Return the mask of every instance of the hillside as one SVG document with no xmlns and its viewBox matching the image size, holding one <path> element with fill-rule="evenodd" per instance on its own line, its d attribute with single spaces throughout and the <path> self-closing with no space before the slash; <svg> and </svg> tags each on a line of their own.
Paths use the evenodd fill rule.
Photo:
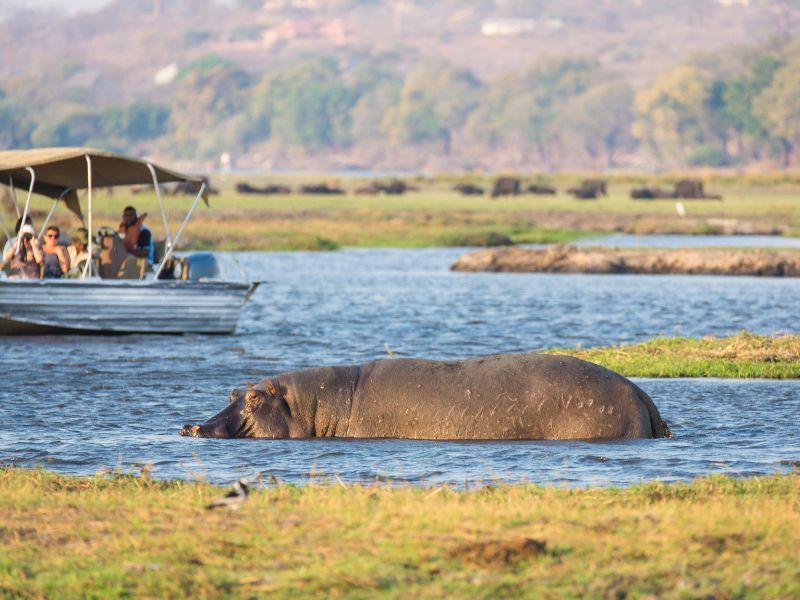
<svg viewBox="0 0 800 600">
<path fill-rule="evenodd" d="M 714 78 L 740 72 L 754 54 L 785 52 L 800 20 L 800 5 L 784 0 L 610 0 L 600 3 L 589 0 L 484 0 L 425 2 L 412 0 L 242 0 L 223 5 L 207 0 L 118 0 L 97 11 L 68 16 L 33 10 L 6 13 L 0 36 L 0 135 L 2 147 L 66 143 L 92 143 L 214 166 L 220 152 L 232 152 L 241 166 L 463 169 L 541 166 L 548 169 L 669 164 L 670 160 L 649 151 L 645 134 L 629 140 L 634 122 L 634 97 L 676 66 L 688 62 L 708 67 Z M 529 76 L 532 65 L 555 64 L 561 76 L 580 81 L 565 94 L 572 97 L 603 84 L 616 92 L 597 101 L 632 113 L 620 116 L 623 131 L 603 149 L 570 151 L 571 139 L 539 144 L 543 129 L 535 115 L 520 117 L 534 123 L 520 144 L 505 135 L 483 134 L 481 107 L 490 112 L 499 109 L 490 99 L 542 85 L 549 74 Z M 263 88 L 276 88 L 275 73 L 317 85 L 327 77 L 341 88 L 330 112 L 344 117 L 336 134 L 303 133 L 269 124 L 251 133 L 250 124 L 272 100 Z M 424 103 L 402 115 L 404 96 L 436 95 L 470 97 L 463 106 L 430 108 Z M 422 121 L 421 115 L 433 113 L 438 120 L 421 131 L 401 131 L 403 120 Z M 414 89 L 413 77 L 428 81 L 434 91 Z M 300 73 L 311 57 L 326 66 Z M 150 107 L 133 115 L 123 112 L 134 103 Z M 577 114 L 589 99 L 578 100 L 568 114 Z M 420 154 L 441 154 L 439 161 L 421 160 Z M 760 152 L 780 161 L 780 149 Z M 109 107 L 121 113 L 97 119 Z"/>
</svg>

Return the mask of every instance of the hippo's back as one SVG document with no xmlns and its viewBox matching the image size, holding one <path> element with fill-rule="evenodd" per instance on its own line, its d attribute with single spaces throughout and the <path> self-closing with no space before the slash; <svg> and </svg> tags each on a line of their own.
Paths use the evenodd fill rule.
<svg viewBox="0 0 800 600">
<path fill-rule="evenodd" d="M 446 362 L 415 359 L 398 359 L 379 361 L 362 366 L 355 392 L 346 435 L 354 437 L 387 437 L 421 439 L 605 439 L 654 437 L 650 411 L 640 395 L 647 396 L 627 379 L 600 366 L 570 357 L 534 354 L 519 355 L 499 355 L 463 361 Z"/>
</svg>

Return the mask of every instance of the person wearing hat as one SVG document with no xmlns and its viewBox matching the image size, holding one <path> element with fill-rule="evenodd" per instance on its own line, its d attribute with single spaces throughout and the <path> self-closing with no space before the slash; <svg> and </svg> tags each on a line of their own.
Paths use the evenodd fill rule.
<svg viewBox="0 0 800 600">
<path fill-rule="evenodd" d="M 7 243 L 3 255 L 3 260 L 10 262 L 9 278 L 41 278 L 41 266 L 44 260 L 42 251 L 35 236 L 35 230 L 29 222 L 22 223 L 22 219 L 20 218 L 15 229 L 18 235 Z"/>
<path fill-rule="evenodd" d="M 87 247 L 88 243 L 88 230 L 80 227 L 72 237 L 71 243 L 68 248 L 69 261 L 71 266 L 67 276 L 79 276 L 83 269 L 85 261 L 89 259 L 89 255 Z"/>
<path fill-rule="evenodd" d="M 16 235 L 7 240 L 3 249 L 2 262 L 4 263 L 9 261 L 14 254 L 14 250 L 16 246 L 18 234 L 23 223 L 22 217 L 19 217 L 16 222 L 14 230 Z M 29 214 L 25 219 L 25 224 L 29 224 L 32 225 L 32 220 Z"/>
</svg>

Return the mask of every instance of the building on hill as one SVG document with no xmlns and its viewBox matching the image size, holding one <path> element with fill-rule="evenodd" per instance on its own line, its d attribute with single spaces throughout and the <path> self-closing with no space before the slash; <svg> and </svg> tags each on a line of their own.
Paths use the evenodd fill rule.
<svg viewBox="0 0 800 600">
<path fill-rule="evenodd" d="M 321 3 L 317 0 L 266 0 L 263 5 L 262 10 L 267 11 L 280 11 L 288 9 L 302 9 L 309 10 L 318 8 Z"/>
<path fill-rule="evenodd" d="M 536 25 L 536 20 L 529 18 L 491 18 L 482 20 L 481 27 L 481 33 L 485 36 L 514 36 L 531 34 L 535 31 Z"/>
<path fill-rule="evenodd" d="M 321 23 L 302 20 L 287 20 L 275 26 L 264 30 L 261 37 L 261 48 L 269 49 L 280 41 L 301 38 L 309 38 L 326 39 L 338 45 L 343 45 L 350 41 L 353 36 L 352 29 L 340 18 Z"/>
</svg>

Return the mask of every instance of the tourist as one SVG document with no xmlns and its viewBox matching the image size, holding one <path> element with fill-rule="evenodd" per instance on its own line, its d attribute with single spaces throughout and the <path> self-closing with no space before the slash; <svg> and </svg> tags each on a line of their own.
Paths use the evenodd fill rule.
<svg viewBox="0 0 800 600">
<path fill-rule="evenodd" d="M 70 259 L 66 248 L 59 243 L 60 237 L 60 229 L 56 226 L 49 226 L 46 230 L 44 237 L 45 243 L 42 249 L 44 256 L 44 278 L 60 278 L 68 272 L 70 267 Z"/>
<path fill-rule="evenodd" d="M 69 276 L 76 277 L 82 273 L 85 262 L 89 257 L 87 246 L 88 242 L 88 231 L 84 228 L 79 228 L 72 237 L 71 243 L 68 247 L 68 251 L 70 262 Z"/>
<path fill-rule="evenodd" d="M 31 223 L 26 223 L 19 228 L 17 237 L 4 253 L 4 260 L 10 263 L 9 278 L 29 278 L 38 279 L 41 275 L 41 267 L 44 260 L 42 251 L 35 236 L 35 231 Z"/>
<path fill-rule="evenodd" d="M 123 210 L 122 217 L 122 221 L 119 226 L 118 232 L 128 253 L 134 256 L 147 259 L 149 263 L 153 264 L 154 254 L 154 246 L 151 232 L 143 222 L 148 213 L 143 213 L 138 216 L 135 207 L 129 206 Z"/>
</svg>

